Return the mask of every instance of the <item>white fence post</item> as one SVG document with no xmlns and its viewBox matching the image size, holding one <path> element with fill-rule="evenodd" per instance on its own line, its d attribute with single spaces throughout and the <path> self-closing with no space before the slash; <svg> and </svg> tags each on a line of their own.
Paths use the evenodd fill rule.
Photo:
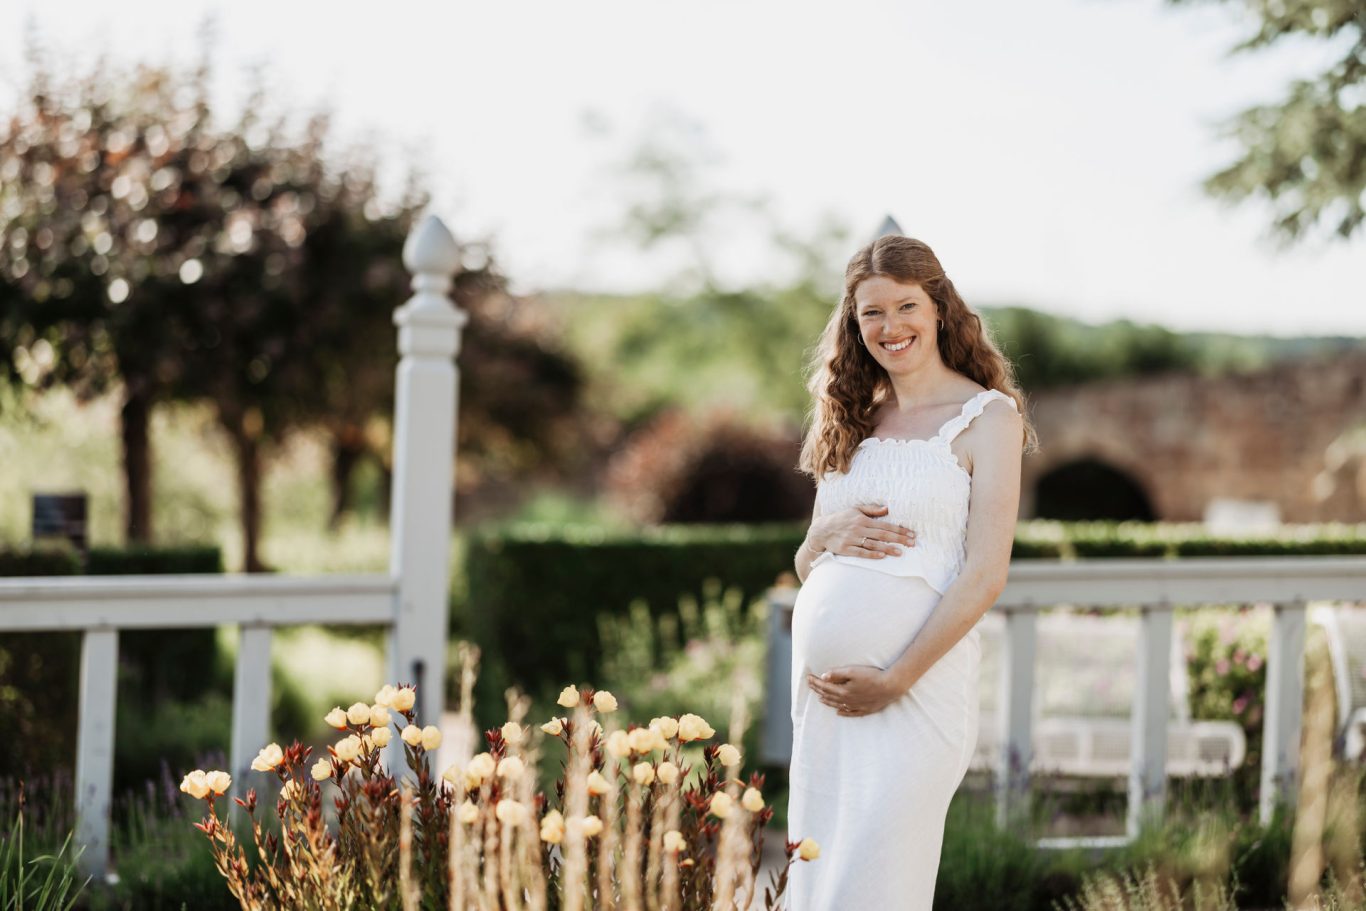
<svg viewBox="0 0 1366 911">
<path fill-rule="evenodd" d="M 1268 647 L 1262 765 L 1259 801 L 1259 819 L 1263 825 L 1269 824 L 1278 801 L 1293 807 L 1297 782 L 1305 659 L 1306 605 L 1303 600 L 1275 605 Z"/>
<path fill-rule="evenodd" d="M 394 315 L 401 357 L 396 374 L 393 507 L 390 569 L 397 585 L 397 608 L 390 638 L 390 682 L 418 683 L 416 711 L 422 724 L 439 724 L 444 706 L 444 677 L 448 624 L 449 557 L 453 514 L 453 477 L 458 378 L 455 362 L 467 317 L 447 296 L 460 263 L 458 245 L 440 219 L 429 214 L 408 238 L 403 253 L 415 293 Z M 390 769 L 402 768 L 401 744 L 396 737 L 386 756 Z"/>
<path fill-rule="evenodd" d="M 77 827 L 75 843 L 85 847 L 78 863 L 82 872 L 101 880 L 106 875 L 108 864 L 110 812 L 113 781 L 114 737 L 117 673 L 118 629 L 103 628 L 84 631 L 82 639 L 79 685 L 79 712 L 76 775 L 76 803 Z"/>
<path fill-rule="evenodd" d="M 239 627 L 240 633 L 234 676 L 230 750 L 230 773 L 233 777 L 232 796 L 244 794 L 243 782 L 250 771 L 250 763 L 268 740 L 271 703 L 271 653 L 272 631 L 268 625 L 251 624 Z M 230 812 L 238 809 L 235 803 L 229 803 Z"/>
<path fill-rule="evenodd" d="M 1167 747 L 1170 697 L 1170 660 L 1173 617 L 1168 606 L 1144 606 L 1141 614 L 1136 688 L 1131 720 L 1131 749 L 1126 826 L 1127 837 L 1136 838 L 1144 824 L 1160 823 L 1165 808 Z"/>
<path fill-rule="evenodd" d="M 997 795 L 996 820 L 998 827 L 1005 828 L 1012 823 L 1016 809 L 1028 809 L 1030 769 L 1032 758 L 1032 712 L 1036 647 L 1036 614 L 1032 608 L 1021 610 L 1006 610 L 998 704 L 1000 708 L 1000 747 L 995 772 Z"/>
</svg>

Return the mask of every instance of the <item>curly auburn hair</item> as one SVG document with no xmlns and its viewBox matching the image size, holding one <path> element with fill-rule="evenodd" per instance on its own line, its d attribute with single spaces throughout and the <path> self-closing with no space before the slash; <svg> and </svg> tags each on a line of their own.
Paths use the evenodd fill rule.
<svg viewBox="0 0 1366 911">
<path fill-rule="evenodd" d="M 887 372 L 860 343 L 854 292 L 865 279 L 879 274 L 905 284 L 918 284 L 934 302 L 937 315 L 944 323 L 937 336 L 939 354 L 947 367 L 989 389 L 996 389 L 1013 398 L 1025 422 L 1025 454 L 1038 449 L 1036 432 L 1025 411 L 1024 398 L 1016 383 L 1013 365 L 996 346 L 979 315 L 963 301 L 928 244 L 903 235 L 885 235 L 862 247 L 847 264 L 843 297 L 831 315 L 806 367 L 807 387 L 812 395 L 809 429 L 803 441 L 798 470 L 817 479 L 829 472 L 845 473 L 859 444 L 873 434 L 878 407 L 894 392 Z"/>
</svg>

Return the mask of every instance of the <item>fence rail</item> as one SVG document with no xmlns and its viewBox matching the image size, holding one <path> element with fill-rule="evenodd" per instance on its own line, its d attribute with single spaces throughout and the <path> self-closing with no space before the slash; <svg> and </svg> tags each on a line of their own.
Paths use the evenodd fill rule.
<svg viewBox="0 0 1366 911">
<path fill-rule="evenodd" d="M 1306 608 L 1310 601 L 1366 601 L 1366 556 L 1308 556 L 1290 557 L 1115 558 L 1062 561 L 1017 560 L 1011 563 L 1007 585 L 991 610 L 1004 615 L 998 719 L 1000 748 L 994 767 L 998 824 L 1006 825 L 1029 792 L 1037 614 L 1054 606 L 1135 608 L 1141 613 L 1136 655 L 1137 684 L 1132 712 L 1126 838 L 1133 838 L 1146 821 L 1160 821 L 1165 807 L 1169 679 L 1173 609 L 1178 606 L 1210 604 L 1269 604 L 1273 610 L 1267 669 L 1259 818 L 1268 823 L 1278 802 L 1294 804 L 1303 691 Z M 769 724 L 765 731 L 765 751 L 772 756 L 791 746 L 791 728 L 782 728 L 791 671 L 791 615 L 798 589 L 770 590 Z"/>
</svg>

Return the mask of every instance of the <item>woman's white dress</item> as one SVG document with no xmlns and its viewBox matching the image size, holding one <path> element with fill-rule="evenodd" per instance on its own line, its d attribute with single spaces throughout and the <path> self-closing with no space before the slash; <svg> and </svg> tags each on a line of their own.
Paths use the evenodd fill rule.
<svg viewBox="0 0 1366 911">
<path fill-rule="evenodd" d="M 882 710 L 866 716 L 842 716 L 819 700 L 807 683 L 807 675 L 842 665 L 890 666 L 903 653 L 963 566 L 971 479 L 949 446 L 994 397 L 1016 404 L 999 390 L 984 390 L 928 440 L 870 438 L 861 443 L 846 473 L 826 475 L 816 490 L 822 515 L 867 503 L 886 503 L 889 512 L 880 519 L 908 526 L 916 532 L 916 544 L 878 559 L 825 553 L 816 558 L 796 600 L 793 614 L 792 711 L 794 738 L 790 770 L 789 839 L 814 838 L 822 849 L 818 859 L 793 865 L 787 890 L 789 911 L 842 911 L 848 909 L 927 911 L 931 908 L 948 806 L 967 769 L 977 739 L 980 633 L 974 627 L 904 694 Z"/>
</svg>

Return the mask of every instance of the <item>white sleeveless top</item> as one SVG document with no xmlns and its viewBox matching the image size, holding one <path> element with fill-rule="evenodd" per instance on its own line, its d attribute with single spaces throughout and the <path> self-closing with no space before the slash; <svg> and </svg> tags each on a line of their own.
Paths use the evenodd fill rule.
<svg viewBox="0 0 1366 911">
<path fill-rule="evenodd" d="M 963 405 L 959 415 L 949 420 L 929 440 L 870 437 L 859 444 L 846 473 L 828 473 L 817 485 L 817 500 L 821 514 L 831 514 L 866 502 L 886 503 L 888 511 L 877 519 L 910 527 L 916 534 L 914 546 L 899 545 L 902 553 L 880 557 L 863 557 L 823 552 L 811 563 L 811 569 L 831 561 L 853 564 L 895 575 L 920 577 L 942 595 L 961 571 L 964 560 L 971 477 L 954 456 L 950 444 L 994 398 L 1000 398 L 1018 410 L 1012 397 L 992 388 L 979 393 Z"/>
</svg>

